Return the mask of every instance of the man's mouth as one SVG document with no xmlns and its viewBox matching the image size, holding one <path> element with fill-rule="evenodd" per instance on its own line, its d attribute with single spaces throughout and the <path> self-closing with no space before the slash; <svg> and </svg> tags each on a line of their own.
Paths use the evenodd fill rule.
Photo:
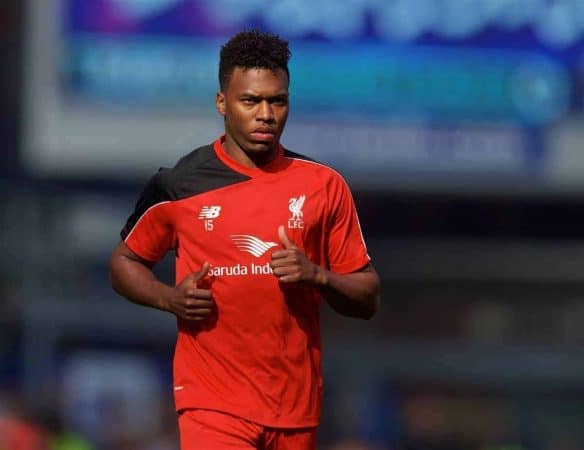
<svg viewBox="0 0 584 450">
<path fill-rule="evenodd" d="M 258 128 L 251 133 L 251 136 L 253 140 L 262 141 L 272 140 L 273 139 L 275 135 L 275 131 L 273 129 L 269 128 Z"/>
</svg>

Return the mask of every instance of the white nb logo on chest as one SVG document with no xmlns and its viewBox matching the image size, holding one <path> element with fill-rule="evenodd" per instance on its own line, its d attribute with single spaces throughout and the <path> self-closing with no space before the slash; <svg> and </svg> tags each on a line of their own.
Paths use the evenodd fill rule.
<svg viewBox="0 0 584 450">
<path fill-rule="evenodd" d="M 219 217 L 221 210 L 221 206 L 203 206 L 199 214 L 198 218 L 204 221 L 204 227 L 206 231 L 213 231 L 214 227 L 213 219 L 215 219 Z"/>
</svg>

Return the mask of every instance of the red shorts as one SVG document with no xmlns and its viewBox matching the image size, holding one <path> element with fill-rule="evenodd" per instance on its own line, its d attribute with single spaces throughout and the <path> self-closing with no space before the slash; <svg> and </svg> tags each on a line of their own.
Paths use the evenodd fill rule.
<svg viewBox="0 0 584 450">
<path fill-rule="evenodd" d="M 179 415 L 180 450 L 315 450 L 317 432 L 315 427 L 294 429 L 272 428 L 260 425 L 232 415 L 211 410 L 195 409 L 183 410 Z"/>
</svg>

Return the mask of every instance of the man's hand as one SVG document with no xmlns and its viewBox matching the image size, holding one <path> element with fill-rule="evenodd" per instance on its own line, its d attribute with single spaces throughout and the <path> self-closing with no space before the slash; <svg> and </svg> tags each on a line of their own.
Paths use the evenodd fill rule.
<svg viewBox="0 0 584 450">
<path fill-rule="evenodd" d="M 207 320 L 214 314 L 216 306 L 210 289 L 204 289 L 208 286 L 204 279 L 209 270 L 209 263 L 205 262 L 200 270 L 189 275 L 178 285 L 174 288 L 170 297 L 166 299 L 166 310 L 185 320 L 199 322 Z"/>
<path fill-rule="evenodd" d="M 271 266 L 274 274 L 282 283 L 292 283 L 301 282 L 316 286 L 325 286 L 327 282 L 326 272 L 319 266 L 308 259 L 288 237 L 283 226 L 279 226 L 278 231 L 279 237 L 284 249 L 273 253 Z"/>
</svg>

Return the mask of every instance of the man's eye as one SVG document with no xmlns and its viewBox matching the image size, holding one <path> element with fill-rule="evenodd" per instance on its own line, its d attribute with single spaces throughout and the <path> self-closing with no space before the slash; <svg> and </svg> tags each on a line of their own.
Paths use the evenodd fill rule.
<svg viewBox="0 0 584 450">
<path fill-rule="evenodd" d="M 248 105 L 254 104 L 256 103 L 255 99 L 250 98 L 246 98 L 242 99 L 242 101 L 244 104 L 250 104 Z"/>
</svg>

